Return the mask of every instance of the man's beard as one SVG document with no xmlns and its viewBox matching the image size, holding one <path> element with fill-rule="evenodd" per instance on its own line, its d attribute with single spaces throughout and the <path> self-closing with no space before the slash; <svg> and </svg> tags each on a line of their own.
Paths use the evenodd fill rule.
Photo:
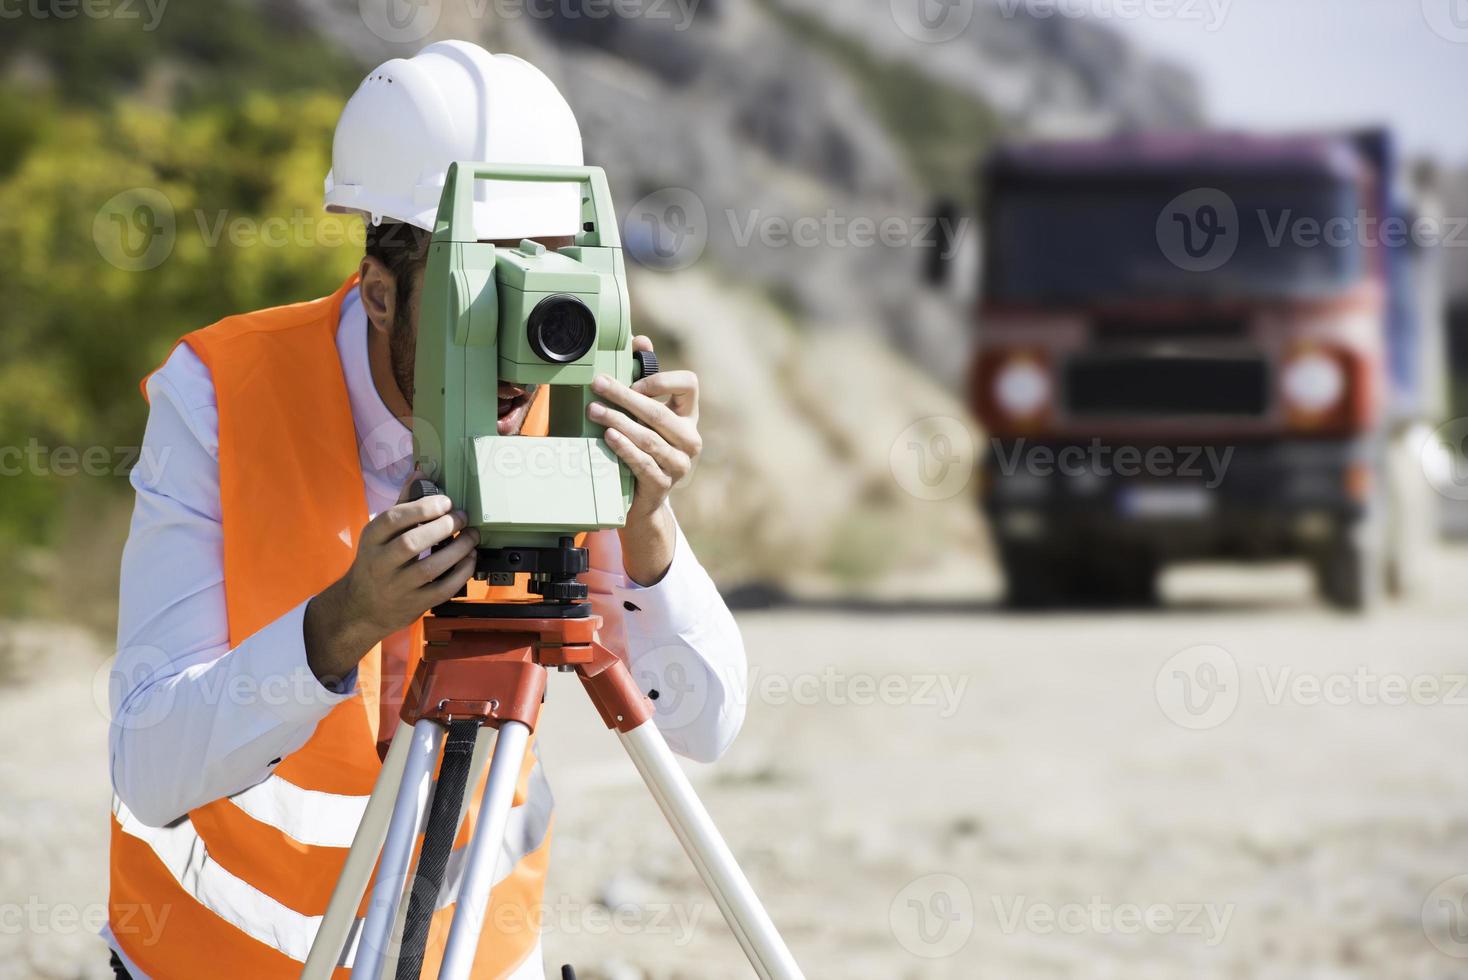
<svg viewBox="0 0 1468 980">
<path fill-rule="evenodd" d="M 411 409 L 413 403 L 415 371 L 416 337 L 412 325 L 403 318 L 395 317 L 389 340 L 390 367 L 394 382 Z M 524 389 L 526 402 L 532 401 L 540 385 L 527 384 L 518 386 Z M 522 418 L 514 434 L 518 434 L 523 422 Z"/>
<path fill-rule="evenodd" d="M 389 339 L 390 364 L 393 378 L 400 392 L 410 407 L 413 403 L 416 339 L 411 325 L 400 309 L 395 316 Z"/>
</svg>

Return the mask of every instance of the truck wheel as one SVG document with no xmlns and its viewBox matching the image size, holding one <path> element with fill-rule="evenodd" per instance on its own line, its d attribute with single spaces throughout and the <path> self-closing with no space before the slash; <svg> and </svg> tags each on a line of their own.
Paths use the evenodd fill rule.
<svg viewBox="0 0 1468 980">
<path fill-rule="evenodd" d="M 1366 611 L 1378 604 L 1385 590 L 1385 564 L 1378 553 L 1348 535 L 1344 535 L 1317 560 L 1316 569 L 1317 584 L 1322 597 L 1331 605 L 1339 609 L 1356 612 Z"/>
<path fill-rule="evenodd" d="M 1040 609 L 1064 604 L 1068 591 L 1068 570 L 1062 556 L 1053 549 L 1041 546 L 1007 546 L 1001 550 L 1000 560 L 1006 584 L 1006 602 L 1013 609 Z"/>
<path fill-rule="evenodd" d="M 1088 555 L 1076 575 L 1073 590 L 1075 599 L 1085 604 L 1115 606 L 1151 606 L 1158 601 L 1157 587 L 1159 564 L 1155 557 L 1143 551 L 1133 549 Z"/>
</svg>

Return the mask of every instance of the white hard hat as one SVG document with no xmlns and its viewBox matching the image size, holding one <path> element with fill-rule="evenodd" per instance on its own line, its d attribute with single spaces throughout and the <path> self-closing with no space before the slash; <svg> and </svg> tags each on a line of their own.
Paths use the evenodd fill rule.
<svg viewBox="0 0 1468 980">
<path fill-rule="evenodd" d="M 492 54 L 467 41 L 444 41 L 429 45 L 411 58 L 390 60 L 371 72 L 347 102 L 334 133 L 332 167 L 325 180 L 325 208 L 331 212 L 364 214 L 370 221 L 397 220 L 431 231 L 449 163 L 462 160 L 493 163 L 582 165 L 581 135 L 572 111 L 556 87 L 538 68 L 510 54 Z M 580 228 L 580 195 L 576 185 L 479 181 L 475 193 L 475 235 L 482 240 L 575 234 Z"/>
</svg>

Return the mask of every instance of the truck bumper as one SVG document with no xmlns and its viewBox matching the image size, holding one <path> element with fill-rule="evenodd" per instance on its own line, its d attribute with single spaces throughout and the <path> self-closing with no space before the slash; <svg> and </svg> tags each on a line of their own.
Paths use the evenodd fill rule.
<svg viewBox="0 0 1468 980">
<path fill-rule="evenodd" d="M 1159 560 L 1292 557 L 1317 553 L 1365 516 L 1374 494 L 1379 453 L 1370 439 L 1346 441 L 1286 441 L 1232 445 L 1118 445 L 1102 441 L 1041 443 L 1021 440 L 991 442 L 982 493 L 984 506 L 1001 547 L 1091 547 L 1113 545 L 1144 551 Z"/>
</svg>

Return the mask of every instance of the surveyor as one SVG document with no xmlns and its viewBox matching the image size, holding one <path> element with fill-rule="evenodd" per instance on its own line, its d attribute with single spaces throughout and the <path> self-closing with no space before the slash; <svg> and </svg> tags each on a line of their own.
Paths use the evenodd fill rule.
<svg viewBox="0 0 1468 980">
<path fill-rule="evenodd" d="M 117 976 L 162 979 L 298 977 L 364 809 L 421 646 L 421 616 L 465 587 L 474 569 L 477 534 L 443 494 L 406 502 L 411 479 L 414 342 L 429 232 L 451 161 L 582 165 L 582 144 L 573 111 L 548 78 L 524 60 L 451 40 L 375 68 L 346 103 L 335 132 L 324 203 L 329 211 L 363 215 L 366 251 L 355 274 L 328 297 L 230 317 L 185 336 L 143 386 L 151 407 L 143 445 L 166 465 L 133 473 L 136 503 L 122 565 L 118 655 L 112 675 L 110 761 L 113 788 L 108 939 Z M 634 384 L 598 386 L 608 444 L 632 471 L 636 486 L 624 529 L 589 534 L 591 600 L 604 643 L 625 657 L 644 691 L 665 685 L 656 720 L 674 750 L 710 762 L 728 747 L 742 723 L 745 658 L 735 621 L 679 529 L 667 498 L 700 453 L 697 378 L 689 371 L 665 370 Z M 540 942 L 552 806 L 547 778 L 531 743 L 473 976 L 543 978 Z M 581 227 L 576 186 L 491 183 L 474 208 L 479 240 L 563 247 Z M 547 388 L 499 385 L 499 433 L 545 432 Z M 435 916 L 424 975 L 434 975 L 453 904 Z M 455 894 L 454 861 L 442 895 Z"/>
</svg>

